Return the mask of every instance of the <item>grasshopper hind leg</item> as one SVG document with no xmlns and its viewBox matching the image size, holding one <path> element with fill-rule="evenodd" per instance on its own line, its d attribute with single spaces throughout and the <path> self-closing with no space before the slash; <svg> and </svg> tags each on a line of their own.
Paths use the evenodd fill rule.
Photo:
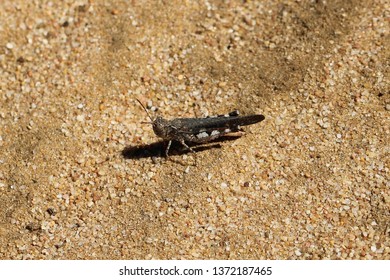
<svg viewBox="0 0 390 280">
<path fill-rule="evenodd" d="M 193 165 L 196 166 L 197 164 L 197 157 L 194 150 L 186 144 L 184 140 L 180 140 L 180 142 L 187 150 L 191 151 L 194 155 L 195 161 Z"/>
<path fill-rule="evenodd" d="M 195 153 L 195 151 L 190 147 L 186 144 L 184 140 L 180 140 L 180 143 L 187 149 L 193 153 Z"/>
<path fill-rule="evenodd" d="M 193 153 L 195 153 L 195 151 L 190 147 L 186 144 L 184 140 L 179 140 L 180 143 L 187 149 Z M 169 152 L 172 142 L 172 140 L 169 140 L 168 144 L 165 151 L 165 156 L 168 157 L 169 157 Z"/>
</svg>

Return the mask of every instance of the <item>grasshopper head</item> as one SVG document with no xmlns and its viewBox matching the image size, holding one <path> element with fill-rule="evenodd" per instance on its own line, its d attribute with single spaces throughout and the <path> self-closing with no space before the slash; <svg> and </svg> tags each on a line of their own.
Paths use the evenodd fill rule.
<svg viewBox="0 0 390 280">
<path fill-rule="evenodd" d="M 170 135 L 170 133 L 172 129 L 168 121 L 163 118 L 159 116 L 152 122 L 152 124 L 154 133 L 161 138 L 166 139 L 166 140 L 171 138 Z"/>
</svg>

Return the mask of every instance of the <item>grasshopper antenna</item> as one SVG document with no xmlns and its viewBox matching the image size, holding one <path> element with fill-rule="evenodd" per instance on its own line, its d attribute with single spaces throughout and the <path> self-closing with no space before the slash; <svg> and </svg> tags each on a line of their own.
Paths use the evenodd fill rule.
<svg viewBox="0 0 390 280">
<path fill-rule="evenodd" d="M 140 100 L 136 98 L 136 99 L 141 106 L 147 114 L 149 118 L 151 121 L 150 123 L 154 123 L 153 122 L 153 120 L 145 107 L 140 101 Z M 142 122 L 144 123 L 148 123 L 150 122 Z"/>
</svg>

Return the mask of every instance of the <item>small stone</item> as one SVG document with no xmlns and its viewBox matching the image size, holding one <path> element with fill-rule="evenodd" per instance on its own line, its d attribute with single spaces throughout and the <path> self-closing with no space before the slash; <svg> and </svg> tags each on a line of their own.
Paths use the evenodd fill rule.
<svg viewBox="0 0 390 280">
<path fill-rule="evenodd" d="M 275 120 L 275 124 L 278 126 L 282 124 L 283 122 L 283 120 L 279 117 L 278 116 Z"/>
<path fill-rule="evenodd" d="M 25 58 L 21 56 L 17 59 L 17 62 L 21 64 L 25 62 Z"/>
<path fill-rule="evenodd" d="M 53 208 L 49 208 L 45 211 L 51 216 L 54 216 L 56 213 L 54 209 Z"/>
<path fill-rule="evenodd" d="M 14 44 L 10 42 L 6 44 L 6 48 L 10 50 L 14 48 Z"/>
<path fill-rule="evenodd" d="M 223 87 L 222 88 L 226 86 L 228 84 L 225 82 L 220 82 L 219 85 L 219 87 Z"/>
<path fill-rule="evenodd" d="M 146 243 L 149 244 L 153 243 L 153 239 L 149 237 L 148 236 L 145 240 Z"/>
<path fill-rule="evenodd" d="M 76 117 L 77 121 L 82 122 L 86 119 L 85 118 L 84 115 L 79 115 Z"/>
</svg>

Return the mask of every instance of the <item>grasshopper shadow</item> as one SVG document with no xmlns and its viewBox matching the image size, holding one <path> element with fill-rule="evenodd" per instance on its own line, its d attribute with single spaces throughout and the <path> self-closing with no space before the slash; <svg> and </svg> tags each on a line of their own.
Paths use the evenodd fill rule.
<svg viewBox="0 0 390 280">
<path fill-rule="evenodd" d="M 125 147 L 122 151 L 122 156 L 126 159 L 136 159 L 158 157 L 165 157 L 165 152 L 167 145 L 167 141 L 159 141 L 154 143 L 145 145 L 129 146 Z M 215 148 L 221 148 L 220 142 L 228 141 L 232 141 L 241 137 L 239 136 L 224 136 L 205 144 L 201 145 L 197 145 L 194 143 L 187 143 L 195 152 L 199 152 Z M 170 156 L 178 155 L 182 155 L 186 154 L 191 153 L 191 151 L 182 146 L 179 142 L 173 141 L 169 151 Z"/>
</svg>

